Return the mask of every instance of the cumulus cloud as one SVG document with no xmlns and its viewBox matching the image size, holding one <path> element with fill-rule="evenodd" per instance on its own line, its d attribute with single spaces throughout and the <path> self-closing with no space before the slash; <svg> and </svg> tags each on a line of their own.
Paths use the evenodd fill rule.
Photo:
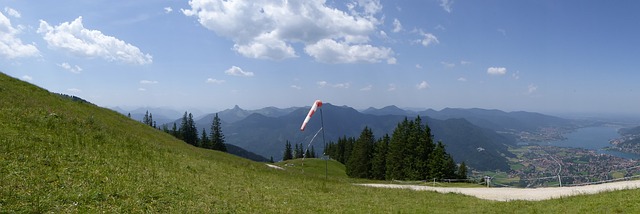
<svg viewBox="0 0 640 214">
<path fill-rule="evenodd" d="M 68 92 L 75 93 L 81 93 L 82 91 L 82 90 L 75 88 L 71 88 L 67 89 Z"/>
<path fill-rule="evenodd" d="M 165 14 L 166 13 L 170 13 L 174 10 L 170 7 L 164 7 Z"/>
<path fill-rule="evenodd" d="M 398 19 L 394 19 L 393 24 L 393 32 L 397 33 L 398 32 L 402 31 L 403 28 L 402 25 Z"/>
<path fill-rule="evenodd" d="M 4 14 L 0 12 L 0 55 L 1 55 L 8 59 L 12 59 L 26 57 L 34 57 L 39 56 L 39 51 L 34 45 L 30 44 L 23 44 L 22 40 L 16 36 L 21 33 L 20 27 L 17 28 L 13 27 L 9 19 Z M 9 11 L 14 11 L 19 15 L 15 10 L 9 8 Z M 12 14 L 12 12 L 7 12 L 8 14 Z M 15 17 L 16 14 L 10 15 Z M 7 8 L 4 9 L 7 11 Z"/>
<path fill-rule="evenodd" d="M 374 88 L 373 87 L 372 85 L 368 85 L 360 89 L 360 91 L 370 91 Z"/>
<path fill-rule="evenodd" d="M 530 84 L 528 87 L 527 93 L 530 94 L 534 93 L 537 89 L 539 87 L 533 84 Z"/>
<path fill-rule="evenodd" d="M 452 9 L 453 0 L 440 0 L 440 5 L 446 12 L 451 13 Z"/>
<path fill-rule="evenodd" d="M 329 86 L 328 87 L 338 88 L 347 89 L 350 87 L 350 83 L 341 83 L 331 84 L 326 81 L 318 81 L 316 84 L 321 88 Z"/>
<path fill-rule="evenodd" d="M 519 74 L 521 73 L 518 71 L 514 72 L 516 73 L 512 73 L 512 78 L 516 80 L 518 80 L 520 78 Z"/>
<path fill-rule="evenodd" d="M 138 88 L 138 91 L 145 91 L 148 89 L 144 88 Z"/>
<path fill-rule="evenodd" d="M 422 65 L 418 64 L 417 64 L 414 66 L 418 69 L 422 69 L 423 68 Z"/>
<path fill-rule="evenodd" d="M 181 10 L 184 15 L 197 18 L 201 25 L 221 36 L 230 39 L 234 42 L 233 50 L 246 57 L 250 58 L 280 60 L 298 56 L 292 44 L 296 43 L 303 44 L 305 52 L 320 62 L 341 63 L 367 62 L 372 63 L 387 61 L 394 56 L 390 49 L 382 47 L 374 47 L 367 44 L 370 40 L 369 36 L 380 32 L 376 27 L 382 23 L 375 16 L 382 10 L 382 6 L 378 0 L 357 0 L 347 4 L 347 12 L 328 6 L 324 0 L 296 1 L 248 1 L 230 0 L 226 1 L 210 0 L 189 0 L 190 8 Z M 365 48 L 369 52 L 384 52 L 378 57 L 384 57 L 370 60 L 371 55 L 351 52 Z M 338 51 L 339 58 L 329 57 L 324 53 L 334 53 Z"/>
<path fill-rule="evenodd" d="M 254 73 L 252 72 L 247 72 L 243 70 L 239 67 L 235 66 L 232 66 L 232 67 L 226 70 L 225 73 L 229 75 L 236 76 L 246 77 L 250 77 L 254 76 Z"/>
<path fill-rule="evenodd" d="M 345 42 L 337 42 L 331 39 L 324 39 L 314 44 L 308 45 L 305 48 L 305 52 L 320 62 L 329 63 L 356 63 L 360 62 L 377 63 L 385 60 L 389 64 L 395 64 L 396 60 L 393 56 L 393 52 L 390 48 L 376 47 L 367 44 L 361 45 L 351 45 Z"/>
<path fill-rule="evenodd" d="M 141 79 L 140 84 L 157 84 L 160 82 L 153 80 L 142 80 Z"/>
<path fill-rule="evenodd" d="M 436 36 L 430 33 L 422 33 L 422 36 L 424 36 L 424 38 L 418 41 L 424 46 L 427 47 L 432 44 L 438 44 L 440 43 Z"/>
<path fill-rule="evenodd" d="M 420 82 L 420 83 L 416 85 L 417 89 L 419 89 L 420 90 L 429 88 L 431 86 L 425 81 L 424 81 Z"/>
<path fill-rule="evenodd" d="M 31 81 L 33 78 L 32 77 L 28 75 L 25 75 L 21 77 L 22 80 L 27 81 Z"/>
<path fill-rule="evenodd" d="M 57 65 L 60 67 L 61 67 L 66 70 L 76 74 L 80 73 L 83 69 L 77 65 L 73 66 L 66 62 L 62 63 Z"/>
<path fill-rule="evenodd" d="M 466 78 L 462 77 L 461 77 L 457 79 L 457 80 L 461 82 L 465 82 L 468 80 Z"/>
<path fill-rule="evenodd" d="M 388 87 L 387 91 L 395 91 L 397 89 L 395 84 L 389 84 Z"/>
<path fill-rule="evenodd" d="M 455 67 L 455 63 L 446 62 L 442 61 L 441 63 L 444 67 L 448 68 L 452 68 Z"/>
<path fill-rule="evenodd" d="M 212 78 L 209 78 L 204 82 L 214 84 L 221 84 L 225 82 L 225 80 L 220 80 Z"/>
<path fill-rule="evenodd" d="M 20 18 L 21 16 L 20 12 L 19 12 L 16 10 L 12 8 L 6 7 L 5 6 L 4 10 L 7 14 L 7 15 L 11 16 L 15 18 Z"/>
<path fill-rule="evenodd" d="M 303 88 L 297 85 L 291 85 L 290 87 L 298 90 L 302 89 Z"/>
<path fill-rule="evenodd" d="M 472 63 L 469 61 L 461 60 L 460 63 L 462 65 L 467 65 Z"/>
<path fill-rule="evenodd" d="M 503 75 L 507 73 L 507 69 L 503 67 L 490 67 L 487 69 L 487 73 L 491 75 Z"/>
<path fill-rule="evenodd" d="M 140 65 L 152 63 L 152 55 L 142 53 L 139 48 L 114 37 L 105 35 L 101 32 L 97 30 L 86 29 L 82 23 L 82 18 L 81 16 L 71 22 L 64 22 L 57 26 L 51 26 L 45 20 L 40 20 L 40 25 L 37 32 L 42 34 L 44 39 L 50 47 L 70 52 L 77 55 L 87 57 L 100 57 L 108 61 L 115 61 Z"/>
</svg>

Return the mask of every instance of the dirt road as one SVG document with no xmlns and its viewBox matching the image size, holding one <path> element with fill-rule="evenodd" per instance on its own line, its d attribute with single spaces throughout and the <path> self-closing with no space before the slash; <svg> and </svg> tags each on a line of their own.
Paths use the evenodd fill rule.
<svg viewBox="0 0 640 214">
<path fill-rule="evenodd" d="M 441 193 L 457 193 L 476 197 L 481 199 L 501 201 L 523 200 L 536 201 L 585 194 L 596 194 L 602 192 L 619 190 L 640 188 L 640 180 L 635 180 L 633 181 L 623 181 L 603 184 L 583 186 L 567 187 L 553 187 L 529 189 L 519 188 L 465 188 L 443 187 L 436 187 L 412 185 L 386 184 L 357 184 L 364 186 L 383 188 L 391 188 L 410 189 L 418 191 L 433 191 Z"/>
</svg>

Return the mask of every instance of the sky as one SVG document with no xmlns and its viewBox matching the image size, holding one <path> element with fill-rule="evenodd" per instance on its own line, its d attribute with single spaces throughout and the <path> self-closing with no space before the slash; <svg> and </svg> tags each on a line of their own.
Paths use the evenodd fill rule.
<svg viewBox="0 0 640 214">
<path fill-rule="evenodd" d="M 217 111 L 238 105 L 243 108 L 310 106 L 316 98 L 337 105 L 345 105 L 360 109 L 393 105 L 420 109 L 465 108 L 481 108 L 517 111 L 640 114 L 640 22 L 640 2 L 631 0 L 613 1 L 551 0 L 529 1 L 497 0 L 478 1 L 460 0 L 391 1 L 379 0 L 256 0 L 252 1 L 220 0 L 50 1 L 0 0 L 0 71 L 52 91 L 77 96 L 103 107 L 160 107 Z"/>
</svg>

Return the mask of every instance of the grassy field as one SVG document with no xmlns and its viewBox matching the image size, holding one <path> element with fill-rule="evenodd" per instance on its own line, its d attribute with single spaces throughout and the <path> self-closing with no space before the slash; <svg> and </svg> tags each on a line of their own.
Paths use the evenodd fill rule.
<svg viewBox="0 0 640 214">
<path fill-rule="evenodd" d="M 280 170 L 224 153 L 192 147 L 166 134 L 110 110 L 61 98 L 37 87 L 0 73 L 0 212 L 51 212 L 62 213 L 113 212 L 210 213 L 504 213 L 616 213 L 621 212 L 632 213 L 640 211 L 640 190 L 631 190 L 537 202 L 493 202 L 462 195 L 375 188 L 356 186 L 351 183 L 368 181 L 349 179 L 344 173 L 344 166 L 334 161 L 329 162 L 329 177 L 325 179 L 325 160 L 307 159 L 303 169 L 296 159 L 290 162 L 293 166 L 277 163 L 286 169 Z"/>
</svg>

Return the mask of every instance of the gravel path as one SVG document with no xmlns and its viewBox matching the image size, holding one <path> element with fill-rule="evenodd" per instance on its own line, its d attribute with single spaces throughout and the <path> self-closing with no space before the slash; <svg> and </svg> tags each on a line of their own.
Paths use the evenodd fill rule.
<svg viewBox="0 0 640 214">
<path fill-rule="evenodd" d="M 640 188 L 640 180 L 635 180 L 633 181 L 625 181 L 585 186 L 563 187 L 553 187 L 529 189 L 519 188 L 466 188 L 444 187 L 436 187 L 412 185 L 386 184 L 356 184 L 358 185 L 382 188 L 389 188 L 410 189 L 418 191 L 433 191 L 441 193 L 457 193 L 476 197 L 482 199 L 500 201 L 525 200 L 532 201 L 537 201 L 570 196 L 586 194 L 594 194 L 602 192 L 629 189 L 635 189 Z"/>
</svg>

